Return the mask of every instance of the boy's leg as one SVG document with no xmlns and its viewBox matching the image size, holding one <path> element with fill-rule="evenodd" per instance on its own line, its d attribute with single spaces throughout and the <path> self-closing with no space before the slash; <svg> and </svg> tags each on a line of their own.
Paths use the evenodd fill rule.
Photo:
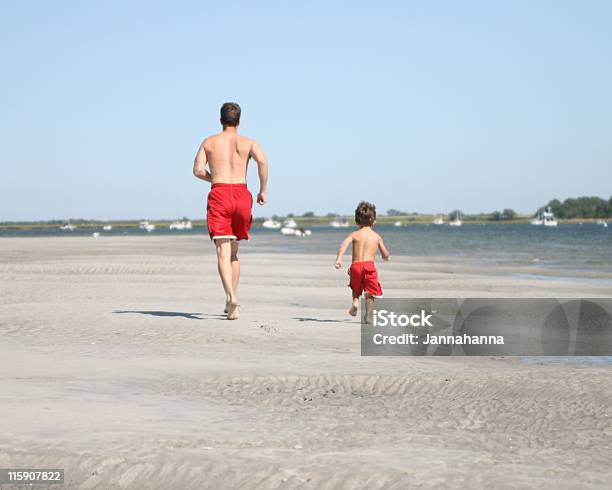
<svg viewBox="0 0 612 490">
<path fill-rule="evenodd" d="M 350 316 L 356 316 L 358 311 L 359 303 L 359 297 L 353 297 L 352 305 L 348 312 Z"/>
<path fill-rule="evenodd" d="M 365 293 L 365 304 L 364 323 L 371 323 L 372 319 L 373 308 L 374 302 L 374 297 L 368 293 Z"/>
<path fill-rule="evenodd" d="M 227 317 L 232 320 L 238 318 L 237 311 L 237 303 L 234 290 L 233 291 L 232 276 L 231 251 L 231 239 L 217 239 L 215 242 L 218 260 L 218 270 L 226 296 L 227 310 Z"/>
</svg>

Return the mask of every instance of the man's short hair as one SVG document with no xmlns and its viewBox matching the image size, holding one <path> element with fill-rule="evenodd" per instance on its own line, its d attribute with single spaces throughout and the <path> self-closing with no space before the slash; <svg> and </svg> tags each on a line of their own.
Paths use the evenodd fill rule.
<svg viewBox="0 0 612 490">
<path fill-rule="evenodd" d="M 223 126 L 228 126 L 235 127 L 239 125 L 240 121 L 241 110 L 240 106 L 236 103 L 232 102 L 226 102 L 221 106 L 220 112 L 221 122 Z"/>
<path fill-rule="evenodd" d="M 365 201 L 361 201 L 358 205 L 355 211 L 355 221 L 357 225 L 364 226 L 372 226 L 376 219 L 376 206 L 373 204 Z"/>
</svg>

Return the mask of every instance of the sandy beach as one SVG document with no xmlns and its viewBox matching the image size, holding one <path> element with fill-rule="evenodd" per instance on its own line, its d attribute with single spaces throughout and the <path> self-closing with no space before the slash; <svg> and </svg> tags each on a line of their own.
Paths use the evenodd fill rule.
<svg viewBox="0 0 612 490">
<path fill-rule="evenodd" d="M 65 468 L 65 488 L 93 489 L 138 488 L 470 488 L 607 489 L 612 487 L 612 385 L 609 364 L 566 362 L 548 363 L 517 358 L 361 358 L 359 323 L 346 314 L 350 301 L 346 272 L 333 270 L 333 256 L 265 253 L 254 242 L 243 247 L 239 321 L 229 322 L 222 315 L 224 297 L 219 284 L 212 245 L 205 236 L 5 238 L 0 240 L 0 468 Z M 381 281 L 388 296 L 530 296 L 611 296 L 611 285 L 572 281 L 552 275 L 545 279 L 519 276 L 523 271 L 491 266 L 479 268 L 455 259 L 397 257 L 380 266 Z"/>
</svg>

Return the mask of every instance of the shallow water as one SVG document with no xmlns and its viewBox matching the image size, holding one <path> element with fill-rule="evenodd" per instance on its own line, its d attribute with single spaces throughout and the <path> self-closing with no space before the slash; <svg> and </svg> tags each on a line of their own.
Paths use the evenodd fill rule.
<svg viewBox="0 0 612 490">
<path fill-rule="evenodd" d="M 376 226 L 376 230 L 382 235 L 393 256 L 439 256 L 454 257 L 494 265 L 533 267 L 539 269 L 552 268 L 573 271 L 612 273 L 612 227 L 607 228 L 593 224 L 562 224 L 555 228 L 538 227 L 526 224 L 468 224 L 458 227 L 416 224 L 399 227 L 387 225 Z M 312 235 L 308 237 L 282 236 L 277 230 L 254 228 L 251 234 L 251 245 L 260 252 L 283 253 L 313 253 L 334 255 L 343 237 L 354 228 L 317 227 L 312 229 Z M 0 230 L 0 236 L 90 236 L 95 230 L 101 233 L 100 239 L 107 235 L 146 235 L 147 232 L 137 229 L 116 229 L 110 232 L 88 228 L 77 228 L 73 233 L 57 229 L 14 231 Z M 150 235 L 206 234 L 205 227 L 182 231 L 171 231 L 166 228 L 159 228 Z"/>
</svg>

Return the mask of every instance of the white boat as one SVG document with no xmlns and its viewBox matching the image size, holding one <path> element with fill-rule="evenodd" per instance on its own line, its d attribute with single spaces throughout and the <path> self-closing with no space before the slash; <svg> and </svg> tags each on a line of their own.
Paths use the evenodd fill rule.
<svg viewBox="0 0 612 490">
<path fill-rule="evenodd" d="M 76 229 L 76 226 L 69 223 L 66 224 L 60 227 L 60 230 L 67 231 L 72 231 Z"/>
<path fill-rule="evenodd" d="M 607 221 L 606 221 L 602 219 L 598 219 L 596 223 L 598 225 L 600 225 L 604 227 L 605 228 L 607 228 L 608 224 Z"/>
<path fill-rule="evenodd" d="M 170 230 L 179 230 L 192 229 L 193 227 L 192 222 L 188 220 L 186 221 L 176 221 L 170 224 L 169 227 Z"/>
<path fill-rule="evenodd" d="M 438 226 L 446 224 L 445 223 L 444 219 L 444 215 L 442 212 L 442 205 L 440 204 L 437 215 L 436 216 L 432 221 L 433 224 Z"/>
<path fill-rule="evenodd" d="M 113 227 L 112 225 L 106 225 L 103 227 L 103 231 L 112 231 Z"/>
<path fill-rule="evenodd" d="M 455 227 L 459 227 L 462 226 L 461 214 L 459 213 L 457 213 L 457 215 L 454 220 L 453 220 L 449 222 L 449 226 Z"/>
<path fill-rule="evenodd" d="M 142 230 L 144 230 L 148 232 L 154 231 L 156 227 L 155 225 L 150 223 L 146 220 L 145 220 L 141 222 L 140 221 L 139 228 Z"/>
<path fill-rule="evenodd" d="M 92 235 L 93 238 L 98 238 L 100 235 L 100 233 L 98 232 L 94 232 Z"/>
<path fill-rule="evenodd" d="M 269 229 L 280 229 L 282 225 L 281 223 L 272 219 L 266 219 L 262 224 L 263 227 Z"/>
<path fill-rule="evenodd" d="M 543 225 L 543 220 L 541 216 L 542 215 L 538 215 L 530 221 L 530 224 L 535 226 L 539 226 Z"/>
<path fill-rule="evenodd" d="M 397 227 L 401 227 L 402 225 L 403 224 L 399 221 L 395 221 L 397 222 L 394 222 L 394 226 Z"/>
<path fill-rule="evenodd" d="M 556 227 L 558 224 L 550 207 L 548 207 L 542 214 L 543 221 L 543 225 L 547 227 Z"/>
<path fill-rule="evenodd" d="M 330 222 L 330 226 L 334 227 L 335 228 L 344 228 L 349 227 L 349 223 L 348 220 L 344 219 L 340 221 L 338 220 L 334 220 Z"/>
<path fill-rule="evenodd" d="M 297 224 L 293 218 L 289 218 L 284 221 L 282 226 L 286 228 L 297 228 Z"/>
<path fill-rule="evenodd" d="M 291 236 L 298 236 L 300 237 L 309 236 L 312 234 L 311 230 L 305 230 L 301 228 L 295 228 L 283 227 L 280 231 L 282 235 Z"/>
</svg>

